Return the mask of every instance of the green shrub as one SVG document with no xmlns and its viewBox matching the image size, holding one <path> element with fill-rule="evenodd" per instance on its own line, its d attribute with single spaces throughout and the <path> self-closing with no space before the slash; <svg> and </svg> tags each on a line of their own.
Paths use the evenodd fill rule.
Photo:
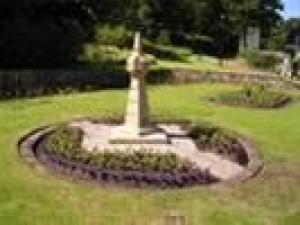
<svg viewBox="0 0 300 225">
<path fill-rule="evenodd" d="M 243 146 L 241 145 L 237 136 L 231 132 L 208 124 L 194 124 L 188 128 L 188 134 L 194 141 L 200 151 L 209 152 L 219 155 L 224 158 L 240 164 L 241 165 L 247 165 L 248 161 L 248 156 Z"/>
<path fill-rule="evenodd" d="M 188 61 L 188 58 L 193 55 L 193 53 L 191 49 L 182 47 L 167 45 L 154 44 L 151 42 L 146 40 L 145 42 L 144 40 L 144 47 L 146 52 L 153 55 L 158 58 L 161 59 L 179 61 Z"/>
<path fill-rule="evenodd" d="M 200 124 L 202 125 L 197 124 L 190 127 L 188 131 L 189 136 L 196 140 L 197 144 L 203 146 L 214 146 L 218 144 L 224 144 L 233 140 L 234 139 L 233 135 L 220 128 L 206 124 Z"/>
<path fill-rule="evenodd" d="M 79 55 L 79 60 L 84 63 L 92 64 L 99 70 L 106 72 L 120 71 L 125 70 L 125 64 L 130 52 L 127 48 L 132 46 L 132 32 L 128 30 L 123 26 L 98 25 L 95 30 L 95 34 L 94 41 L 90 43 L 83 45 L 82 52 L 80 56 Z"/>
<path fill-rule="evenodd" d="M 272 52 L 266 52 L 254 50 L 249 50 L 251 51 L 244 51 L 246 52 L 242 53 L 242 57 L 244 57 L 249 65 L 256 68 L 270 70 L 274 71 L 276 69 L 276 65 L 280 64 L 282 62 L 282 58 L 278 53 Z"/>
<path fill-rule="evenodd" d="M 95 38 L 95 43 L 101 45 L 111 45 L 121 47 L 128 47 L 132 45 L 132 36 L 133 38 L 132 32 L 126 29 L 123 25 L 114 27 L 109 25 L 99 25 L 96 27 Z"/>
<path fill-rule="evenodd" d="M 77 152 L 81 149 L 81 145 L 83 136 L 83 131 L 79 128 L 73 127 L 66 125 L 60 125 L 54 132 L 50 134 L 47 140 L 46 145 L 47 149 L 58 154 L 66 156 L 76 155 L 78 154 Z"/>
<path fill-rule="evenodd" d="M 138 151 L 133 153 L 117 152 L 104 152 L 90 153 L 83 150 L 78 151 L 72 151 L 72 154 L 64 154 L 67 159 L 89 164 L 95 166 L 105 169 L 113 170 L 132 171 L 162 171 L 166 172 L 177 171 L 182 171 L 187 168 L 191 168 L 192 164 L 189 162 L 179 158 L 175 154 L 171 153 L 162 154 L 158 153 L 152 153 L 145 151 Z"/>
<path fill-rule="evenodd" d="M 131 53 L 130 54 L 130 50 L 126 49 L 122 49 L 116 46 L 103 45 L 91 44 L 86 44 L 83 49 L 83 53 L 81 56 L 81 60 L 90 64 L 93 64 L 98 66 L 96 67 L 102 71 L 102 72 L 105 71 L 109 72 L 116 71 L 124 71 L 125 69 L 126 62 Z M 155 64 L 156 60 L 155 56 L 148 54 L 144 54 L 147 59 L 151 64 Z"/>
<path fill-rule="evenodd" d="M 237 106 L 241 106 L 257 108 L 275 108 L 280 107 L 288 103 L 292 98 L 285 93 L 280 91 L 276 91 L 263 85 L 251 85 L 249 86 L 245 86 L 242 90 L 225 93 L 218 96 L 219 97 L 212 98 L 213 101 L 224 104 L 228 105 Z"/>
<path fill-rule="evenodd" d="M 112 72 L 113 71 L 119 66 L 124 66 L 128 57 L 130 53 L 130 52 L 124 49 L 120 49 L 119 47 L 115 46 L 106 45 L 90 44 L 86 44 L 83 48 L 83 52 L 81 56 L 81 60 L 88 63 L 101 65 L 103 66 L 102 71 L 107 71 L 106 67 L 110 68 Z"/>
</svg>

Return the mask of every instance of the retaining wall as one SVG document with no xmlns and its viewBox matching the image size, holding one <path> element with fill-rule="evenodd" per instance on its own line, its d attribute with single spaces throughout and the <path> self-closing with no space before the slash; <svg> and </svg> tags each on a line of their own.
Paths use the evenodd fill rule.
<svg viewBox="0 0 300 225">
<path fill-rule="evenodd" d="M 0 71 L 0 98 L 3 99 L 38 96 L 64 92 L 96 90 L 111 88 L 124 88 L 128 86 L 129 82 L 129 77 L 127 73 L 123 71 L 117 72 L 101 72 L 94 70 L 85 69 L 83 70 L 4 70 Z M 273 82 L 280 81 L 280 77 L 265 73 L 246 74 L 227 72 L 208 72 L 185 70 L 155 70 L 150 73 L 147 78 L 149 83 L 156 84 L 166 83 L 175 84 L 190 83 L 207 82 L 238 83 Z"/>
</svg>

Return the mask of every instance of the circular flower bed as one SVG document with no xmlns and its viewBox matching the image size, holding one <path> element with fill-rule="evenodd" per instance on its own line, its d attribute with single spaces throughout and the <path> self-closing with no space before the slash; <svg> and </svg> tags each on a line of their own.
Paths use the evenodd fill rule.
<svg viewBox="0 0 300 225">
<path fill-rule="evenodd" d="M 184 159 L 179 158 L 176 154 L 170 153 L 160 154 L 162 153 L 151 153 L 146 150 L 131 152 L 117 152 L 112 150 L 100 152 L 88 152 L 80 147 L 83 135 L 81 130 L 77 128 L 68 126 L 60 126 L 46 135 L 40 143 L 36 146 L 35 151 L 36 157 L 47 166 L 65 173 L 82 178 L 107 183 L 123 184 L 131 186 L 155 186 L 163 188 L 166 187 L 177 187 L 190 186 L 198 184 L 207 184 L 216 182 L 219 180 L 210 174 L 208 170 L 202 170 L 198 168 L 192 163 Z"/>
<path fill-rule="evenodd" d="M 185 144 L 179 147 L 175 144 L 170 150 L 164 149 L 134 149 L 129 146 L 124 148 L 116 149 L 112 145 L 107 149 L 92 148 L 88 151 L 82 147 L 87 134 L 83 127 L 79 126 L 77 120 L 67 123 L 39 129 L 21 139 L 19 143 L 20 154 L 27 162 L 32 163 L 38 168 L 46 168 L 67 178 L 91 181 L 102 184 L 109 184 L 133 187 L 144 187 L 175 188 L 216 183 L 222 181 L 231 181 L 244 180 L 258 172 L 262 164 L 252 146 L 250 142 L 236 134 L 221 128 L 204 123 L 194 124 L 189 121 L 162 121 L 158 123 L 175 130 L 179 128 L 183 133 L 178 136 L 171 137 L 178 131 L 169 131 L 170 137 L 180 142 L 182 138 L 188 140 L 188 144 L 194 142 L 193 148 L 185 149 Z M 119 126 L 120 120 L 105 120 L 83 119 L 85 124 L 108 127 Z M 230 175 L 224 177 L 219 162 L 226 168 L 230 167 Z M 213 160 L 212 164 L 201 164 L 197 158 Z"/>
<path fill-rule="evenodd" d="M 209 99 L 214 102 L 231 106 L 240 106 L 254 108 L 279 108 L 284 106 L 291 101 L 291 97 L 285 93 L 280 91 L 273 90 L 263 85 L 256 85 L 252 86 L 245 86 L 242 90 L 224 93 L 216 97 Z"/>
</svg>

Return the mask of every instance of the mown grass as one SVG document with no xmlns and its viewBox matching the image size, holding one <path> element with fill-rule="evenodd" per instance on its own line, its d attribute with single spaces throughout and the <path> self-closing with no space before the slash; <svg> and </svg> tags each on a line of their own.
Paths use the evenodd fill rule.
<svg viewBox="0 0 300 225">
<path fill-rule="evenodd" d="M 126 101 L 126 90 L 105 91 L 4 102 L 0 104 L 0 224 L 7 225 L 99 225 L 126 224 L 147 225 L 162 224 L 160 220 L 173 210 L 186 217 L 188 225 L 261 225 L 298 225 L 300 221 L 300 131 L 300 103 L 296 102 L 288 107 L 274 110 L 256 110 L 218 106 L 207 101 L 207 97 L 226 91 L 238 88 L 233 86 L 225 85 L 190 85 L 188 86 L 165 86 L 151 87 L 150 92 L 152 116 L 163 118 L 183 118 L 195 120 L 208 120 L 235 130 L 250 137 L 256 142 L 265 161 L 265 168 L 259 176 L 245 183 L 224 187 L 199 187 L 191 189 L 166 191 L 152 190 L 130 190 L 76 183 L 60 179 L 43 171 L 33 169 L 20 159 L 16 147 L 17 139 L 27 132 L 39 126 L 72 118 L 86 116 L 98 117 L 107 116 L 118 116 L 123 114 Z M 299 96 L 300 92 L 292 92 L 294 96 Z"/>
</svg>

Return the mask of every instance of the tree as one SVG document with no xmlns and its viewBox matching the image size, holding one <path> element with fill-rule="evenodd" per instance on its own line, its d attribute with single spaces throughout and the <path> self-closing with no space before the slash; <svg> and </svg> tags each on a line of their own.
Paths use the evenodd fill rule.
<svg viewBox="0 0 300 225">
<path fill-rule="evenodd" d="M 224 44 L 227 52 L 222 50 L 222 54 L 233 53 L 237 45 L 236 38 L 243 29 L 250 25 L 256 25 L 261 27 L 264 39 L 268 39 L 271 35 L 273 28 L 279 26 L 282 19 L 279 12 L 282 8 L 281 0 L 121 0 L 0 0 L 0 51 L 2 55 L 0 62 L 0 66 L 4 67 L 27 66 L 67 66 L 77 63 L 77 56 L 84 42 L 88 41 L 94 36 L 95 26 L 107 26 L 114 27 L 123 26 L 127 29 L 132 30 L 141 29 L 147 38 L 153 40 L 161 39 L 162 36 L 172 44 L 183 45 L 191 47 L 196 51 L 203 51 L 219 55 Z"/>
<path fill-rule="evenodd" d="M 298 18 L 292 18 L 288 20 L 283 22 L 279 28 L 275 29 L 274 29 L 272 37 L 269 42 L 268 44 L 271 49 L 279 51 L 284 51 L 286 46 L 290 44 L 291 45 L 295 44 L 296 38 L 296 36 L 300 36 L 300 19 Z"/>
<path fill-rule="evenodd" d="M 0 62 L 0 67 L 46 67 L 70 65 L 75 63 L 82 43 L 86 39 L 92 20 L 92 16 L 84 5 L 78 1 L 40 0 L 3 0 L 0 4 L 0 51 L 2 55 Z"/>
</svg>

